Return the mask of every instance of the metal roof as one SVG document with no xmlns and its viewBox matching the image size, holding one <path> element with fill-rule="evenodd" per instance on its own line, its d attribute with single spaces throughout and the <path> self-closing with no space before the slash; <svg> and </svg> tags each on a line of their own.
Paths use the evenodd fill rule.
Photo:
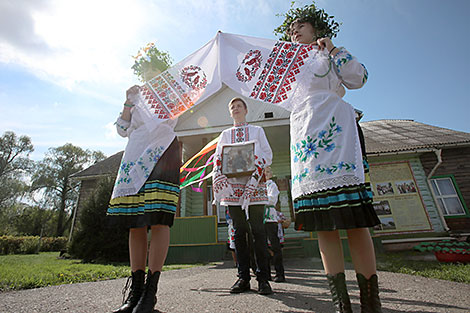
<svg viewBox="0 0 470 313">
<path fill-rule="evenodd" d="M 368 154 L 386 153 L 403 151 L 418 152 L 419 150 L 448 147 L 464 145 L 470 145 L 470 133 L 462 132 L 420 123 L 412 120 L 374 120 L 376 121 L 360 122 L 364 134 L 366 145 L 366 150 Z"/>
</svg>

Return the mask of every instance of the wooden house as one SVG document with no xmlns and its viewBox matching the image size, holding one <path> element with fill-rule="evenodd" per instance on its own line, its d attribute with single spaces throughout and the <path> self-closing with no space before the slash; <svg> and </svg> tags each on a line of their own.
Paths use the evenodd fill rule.
<svg viewBox="0 0 470 313">
<path fill-rule="evenodd" d="M 445 237 L 452 235 L 468 235 L 470 231 L 470 214 L 467 206 L 470 202 L 470 134 L 432 126 L 409 120 L 378 120 L 361 123 L 365 138 L 376 210 L 382 223 L 373 230 L 374 241 L 379 245 L 384 244 L 389 246 L 420 240 L 416 238 Z M 223 256 L 227 237 L 227 229 L 225 221 L 225 208 L 212 204 L 211 181 L 207 180 L 200 186 L 203 192 L 194 192 L 191 187 L 182 189 L 176 222 L 173 228 L 169 260 L 194 260 L 187 255 L 205 255 L 216 259 Z M 247 99 L 248 107 L 247 122 L 263 127 L 273 152 L 272 168 L 280 191 L 281 210 L 291 221 L 295 219 L 290 196 L 289 113 L 281 108 L 267 103 Z M 180 116 L 175 130 L 182 148 L 182 159 L 186 160 L 199 151 L 205 144 L 218 136 L 222 130 L 231 127 L 232 123 L 227 106 L 230 100 L 239 95 L 226 86 L 200 104 Z M 120 152 L 74 176 L 82 182 L 78 210 L 101 176 L 116 176 L 122 152 Z M 286 253 L 301 256 L 318 255 L 315 233 L 294 231 L 293 223 L 286 230 Z"/>
</svg>

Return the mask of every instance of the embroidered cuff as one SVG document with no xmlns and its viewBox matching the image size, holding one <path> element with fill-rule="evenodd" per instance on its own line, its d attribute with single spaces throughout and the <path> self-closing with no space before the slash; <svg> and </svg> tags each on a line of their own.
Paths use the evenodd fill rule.
<svg viewBox="0 0 470 313">
<path fill-rule="evenodd" d="M 361 63 L 361 65 L 364 69 L 364 75 L 362 81 L 363 86 L 366 82 L 368 78 L 368 72 L 365 66 L 363 66 L 365 65 Z"/>
<path fill-rule="evenodd" d="M 124 131 L 128 131 L 127 130 L 129 127 L 131 123 L 130 121 L 126 121 L 121 118 L 120 116 L 115 123 L 115 125 Z"/>
<path fill-rule="evenodd" d="M 339 49 L 339 52 L 334 56 L 333 61 L 336 66 L 337 72 L 340 73 L 341 71 L 341 67 L 353 59 L 352 55 L 343 47 L 341 47 L 337 49 Z"/>
</svg>

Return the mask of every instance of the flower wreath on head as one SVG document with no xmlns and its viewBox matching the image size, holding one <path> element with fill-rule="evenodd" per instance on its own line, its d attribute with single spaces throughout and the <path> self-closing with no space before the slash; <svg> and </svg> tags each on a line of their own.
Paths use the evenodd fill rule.
<svg viewBox="0 0 470 313">
<path fill-rule="evenodd" d="M 334 38 L 339 31 L 339 26 L 342 24 L 335 21 L 334 16 L 330 16 L 322 9 L 316 7 L 314 0 L 312 4 L 304 6 L 303 8 L 294 8 L 295 0 L 291 4 L 291 8 L 284 14 L 277 14 L 277 16 L 281 16 L 285 18 L 282 25 L 281 25 L 274 30 L 275 35 L 280 36 L 280 40 L 285 41 L 290 41 L 290 25 L 295 21 L 302 23 L 309 22 L 314 27 L 317 32 L 317 38 L 321 38 L 325 37 Z"/>
<path fill-rule="evenodd" d="M 162 72 L 171 66 L 173 60 L 168 52 L 164 51 L 160 51 L 155 45 L 155 43 L 151 42 L 144 47 L 139 50 L 136 56 L 133 57 L 135 61 L 132 67 L 131 67 L 142 82 L 144 82 L 144 68 L 149 66 L 154 68 Z"/>
</svg>

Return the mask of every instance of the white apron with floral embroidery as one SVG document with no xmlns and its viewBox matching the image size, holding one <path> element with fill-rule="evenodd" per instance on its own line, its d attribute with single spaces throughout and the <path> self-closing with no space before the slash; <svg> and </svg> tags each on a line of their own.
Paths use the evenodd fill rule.
<svg viewBox="0 0 470 313">
<path fill-rule="evenodd" d="M 118 134 L 129 139 L 123 155 L 113 191 L 112 198 L 132 195 L 136 194 L 145 183 L 150 175 L 153 169 L 163 154 L 176 137 L 174 130 L 178 118 L 163 120 L 156 119 L 149 115 L 143 110 L 139 106 L 135 106 L 131 111 L 132 116 L 131 121 L 127 121 L 123 120 L 119 117 L 116 123 Z M 135 100 L 138 103 L 144 100 L 141 98 Z"/>
<path fill-rule="evenodd" d="M 293 106 L 290 118 L 291 148 L 292 197 L 295 199 L 301 196 L 327 189 L 364 183 L 364 172 L 361 150 L 356 123 L 356 113 L 352 106 L 341 99 L 340 95 L 344 94 L 343 84 L 349 88 L 359 88 L 365 83 L 367 76 L 365 68 L 345 50 L 341 50 L 331 62 L 326 51 L 318 53 L 305 62 L 306 70 L 299 82 L 299 86 L 293 101 Z"/>
</svg>

